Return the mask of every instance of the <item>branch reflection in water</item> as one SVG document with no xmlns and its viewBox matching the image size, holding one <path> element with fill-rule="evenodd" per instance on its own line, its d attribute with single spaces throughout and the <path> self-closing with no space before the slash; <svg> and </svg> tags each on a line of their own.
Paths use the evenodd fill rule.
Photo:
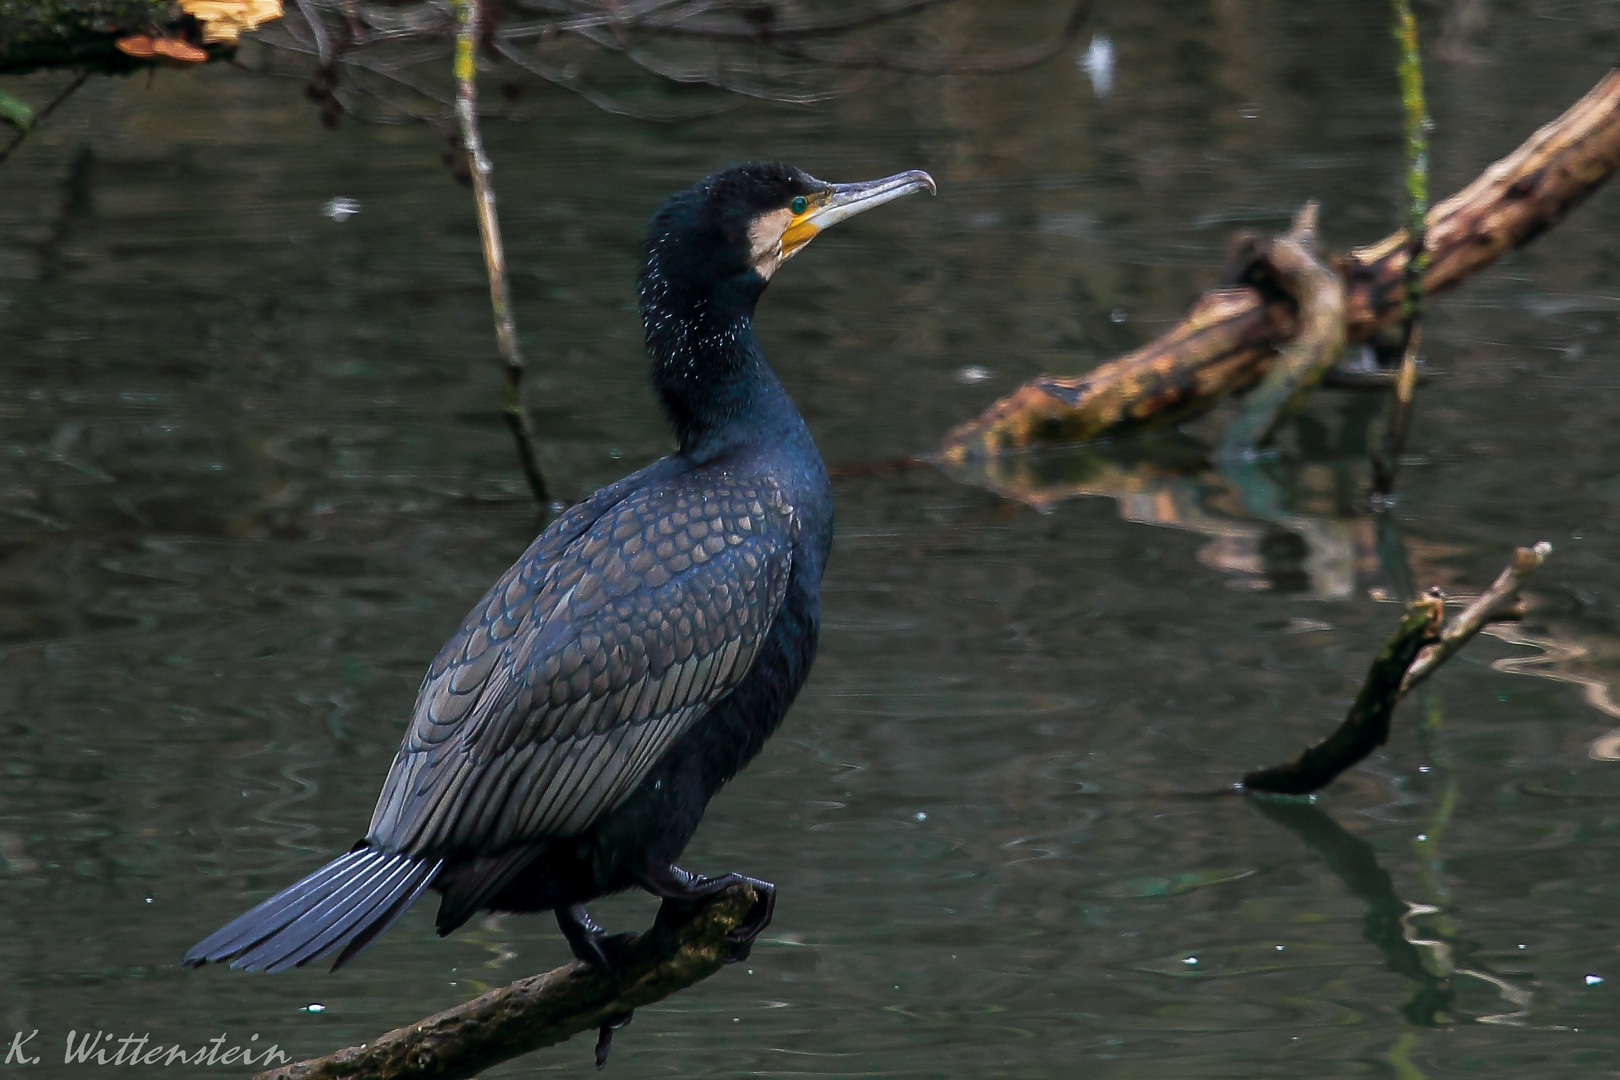
<svg viewBox="0 0 1620 1080">
<path fill-rule="evenodd" d="M 1485 582 L 1466 580 L 1454 562 L 1473 546 L 1466 540 L 1407 534 L 1395 517 L 1366 506 L 1368 422 L 1378 407 L 1371 394 L 1348 394 L 1336 433 L 1314 415 L 1297 422 L 1294 435 L 1300 449 L 1293 456 L 1254 461 L 1215 461 L 1204 442 L 1180 433 L 935 465 L 952 478 L 1047 514 L 1064 501 L 1084 497 L 1113 498 L 1122 520 L 1196 533 L 1209 538 L 1195 556 L 1201 564 L 1230 575 L 1229 586 L 1342 603 L 1362 592 L 1378 602 L 1402 603 L 1423 587 L 1438 586 L 1448 594 L 1448 607 L 1469 602 Z M 1583 701 L 1609 721 L 1620 722 L 1620 707 L 1614 687 L 1620 665 L 1620 638 L 1568 613 L 1563 598 L 1533 589 L 1526 592 L 1527 620 L 1491 624 L 1481 632 L 1509 645 L 1539 650 L 1533 655 L 1500 657 L 1490 662 L 1493 670 L 1579 686 Z M 1620 760 L 1620 727 L 1612 727 L 1589 741 L 1588 756 L 1598 760 Z M 1328 627 L 1310 617 L 1295 617 L 1289 625 L 1299 633 Z"/>
</svg>

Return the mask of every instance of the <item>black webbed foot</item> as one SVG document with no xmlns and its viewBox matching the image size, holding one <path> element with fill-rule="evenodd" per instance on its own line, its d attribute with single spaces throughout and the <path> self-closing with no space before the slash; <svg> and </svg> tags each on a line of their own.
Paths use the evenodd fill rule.
<svg viewBox="0 0 1620 1080">
<path fill-rule="evenodd" d="M 671 865 L 664 873 L 643 879 L 642 886 L 663 899 L 654 927 L 662 951 L 666 956 L 674 953 L 673 923 L 719 893 L 735 884 L 746 883 L 756 891 L 758 899 L 742 923 L 723 938 L 732 948 L 722 961 L 733 964 L 750 956 L 752 944 L 769 925 L 774 915 L 775 884 L 733 873 L 707 879 Z"/>
<path fill-rule="evenodd" d="M 633 1010 L 609 1017 L 599 1028 L 599 1036 L 594 1051 L 596 1067 L 599 1070 L 605 1067 L 612 1044 L 613 1032 L 628 1025 L 633 1017 Z"/>
<path fill-rule="evenodd" d="M 622 981 L 626 946 L 635 935 L 627 933 L 611 935 L 593 921 L 582 904 L 559 909 L 555 912 L 559 926 L 575 957 L 597 968 L 616 983 Z"/>
</svg>

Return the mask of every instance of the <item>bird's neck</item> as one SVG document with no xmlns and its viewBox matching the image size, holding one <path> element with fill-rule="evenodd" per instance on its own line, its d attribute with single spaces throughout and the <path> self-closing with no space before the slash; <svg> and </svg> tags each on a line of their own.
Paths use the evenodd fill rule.
<svg viewBox="0 0 1620 1080">
<path fill-rule="evenodd" d="M 670 288 L 644 288 L 641 304 L 648 348 L 653 361 L 652 380 L 676 434 L 681 455 L 699 464 L 742 449 L 809 443 L 809 434 L 798 412 L 767 362 L 753 329 L 753 309 L 764 282 L 742 278 L 698 296 L 684 296 Z"/>
</svg>

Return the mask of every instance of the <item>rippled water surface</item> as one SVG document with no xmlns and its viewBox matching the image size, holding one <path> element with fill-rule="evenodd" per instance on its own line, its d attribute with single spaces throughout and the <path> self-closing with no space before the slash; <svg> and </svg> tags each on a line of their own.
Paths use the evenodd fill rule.
<svg viewBox="0 0 1620 1080">
<path fill-rule="evenodd" d="M 1399 115 L 1382 6 L 1240 2 L 1099 6 L 1119 62 L 1112 94 L 1099 99 L 1074 49 L 1035 71 L 993 80 L 889 80 L 814 110 L 755 105 L 675 128 L 608 116 L 563 93 L 543 97 L 545 121 L 488 127 L 546 470 L 574 497 L 666 451 L 669 440 L 646 385 L 632 285 L 643 224 L 664 193 L 736 158 L 780 156 L 834 180 L 929 168 L 941 195 L 897 204 L 831 233 L 779 274 L 759 311 L 760 336 L 840 477 L 821 653 L 811 683 L 767 752 L 714 802 L 686 861 L 704 871 L 742 870 L 780 884 L 776 922 L 750 961 L 637 1016 L 608 1065 L 616 1076 L 1596 1077 L 1620 1061 L 1620 792 L 1613 755 L 1620 601 L 1620 191 L 1602 190 L 1568 221 L 1440 304 L 1426 334 L 1429 367 L 1386 551 L 1403 545 L 1417 581 L 1464 592 L 1487 584 L 1514 543 L 1554 542 L 1525 623 L 1475 643 L 1399 713 L 1390 744 L 1309 807 L 1190 797 L 1291 753 L 1337 721 L 1396 616 L 1390 563 L 1364 501 L 1370 394 L 1320 393 L 1279 461 L 1213 473 L 1200 459 L 1209 424 L 1126 451 L 1048 454 L 978 477 L 860 466 L 916 452 L 1027 376 L 1081 371 L 1161 330 L 1216 273 L 1234 231 L 1277 229 L 1303 200 L 1320 198 L 1330 245 L 1377 240 L 1399 216 Z M 350 845 L 363 830 L 427 659 L 537 527 L 504 430 L 472 201 L 440 163 L 441 137 L 425 127 L 321 126 L 294 84 L 212 69 L 91 82 L 0 170 L 0 1040 L 38 1027 L 48 1074 L 69 1029 L 150 1032 L 158 1043 L 259 1034 L 301 1056 L 328 1052 L 567 957 L 550 918 L 488 919 L 439 941 L 426 902 L 346 970 L 265 977 L 174 966 L 199 935 Z M 1458 3 L 1426 5 L 1436 192 L 1451 192 L 1594 84 L 1620 45 L 1615 3 Z M 589 1044 L 577 1039 L 497 1070 L 590 1075 Z M 621 897 L 597 912 L 615 926 L 644 925 L 653 904 Z M 38 101 L 60 82 L 43 76 L 6 85 Z M 334 197 L 359 202 L 346 221 L 321 212 Z M 978 46 L 968 18 L 945 45 Z M 1030 33 L 1057 16 L 1031 4 Z"/>
</svg>

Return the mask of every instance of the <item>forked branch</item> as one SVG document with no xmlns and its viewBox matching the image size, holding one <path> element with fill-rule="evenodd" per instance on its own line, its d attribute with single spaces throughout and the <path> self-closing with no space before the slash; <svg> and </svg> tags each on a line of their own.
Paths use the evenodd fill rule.
<svg viewBox="0 0 1620 1080">
<path fill-rule="evenodd" d="M 1333 733 L 1289 763 L 1251 772 L 1241 780 L 1245 790 L 1292 795 L 1309 794 L 1327 785 L 1387 741 L 1393 710 L 1400 699 L 1473 638 L 1489 622 L 1511 616 L 1520 587 L 1553 549 L 1544 540 L 1529 548 L 1519 548 L 1492 586 L 1442 625 L 1443 598 L 1435 591 L 1415 601 L 1373 663 L 1349 714 Z"/>
</svg>

